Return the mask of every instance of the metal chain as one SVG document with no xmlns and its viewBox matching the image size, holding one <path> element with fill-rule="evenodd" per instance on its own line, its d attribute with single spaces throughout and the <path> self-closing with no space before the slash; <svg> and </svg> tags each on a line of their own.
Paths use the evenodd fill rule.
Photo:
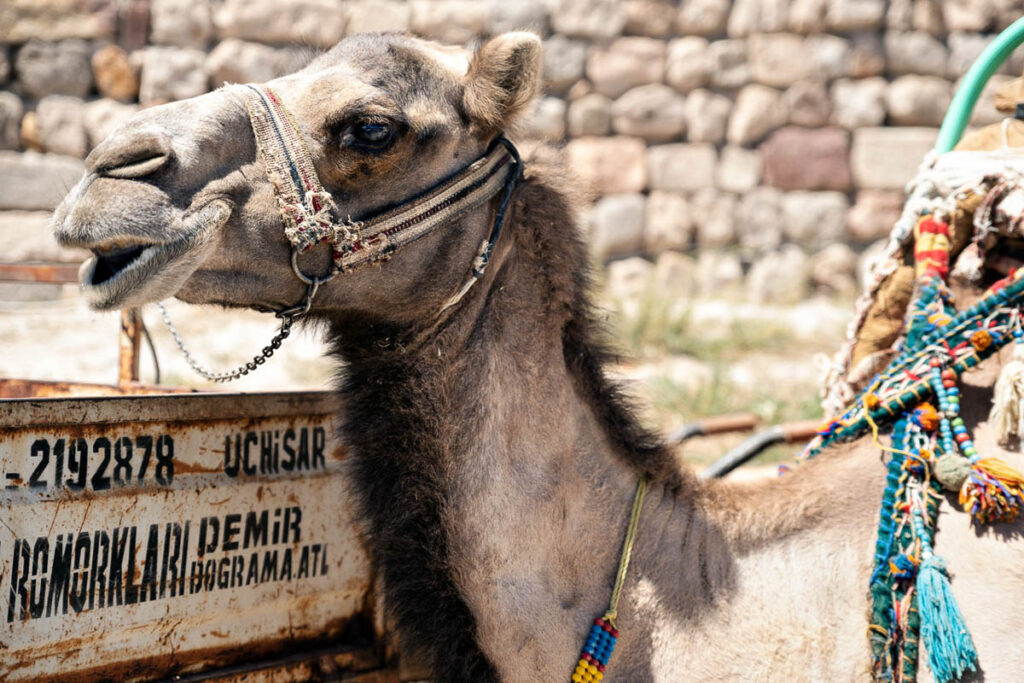
<svg viewBox="0 0 1024 683">
<path fill-rule="evenodd" d="M 197 373 L 209 381 L 220 383 L 226 383 L 240 378 L 255 370 L 269 359 L 289 335 L 295 318 L 291 314 L 279 315 L 282 321 L 280 329 L 267 346 L 263 347 L 262 352 L 250 361 L 232 371 L 224 372 L 211 372 L 198 363 L 187 348 L 181 336 L 172 322 L 166 309 L 161 301 L 156 304 L 161 312 L 165 324 L 189 366 Z"/>
</svg>

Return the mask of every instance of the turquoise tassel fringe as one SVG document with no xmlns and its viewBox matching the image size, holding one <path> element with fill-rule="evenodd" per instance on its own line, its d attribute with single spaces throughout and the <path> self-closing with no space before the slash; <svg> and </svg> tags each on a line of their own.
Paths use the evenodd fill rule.
<svg viewBox="0 0 1024 683">
<path fill-rule="evenodd" d="M 930 667 L 937 682 L 943 683 L 960 678 L 967 670 L 976 671 L 977 655 L 972 639 L 951 590 L 945 563 L 941 558 L 931 555 L 922 562 L 916 582 L 917 601 L 921 622 L 921 634 L 928 654 Z"/>
</svg>

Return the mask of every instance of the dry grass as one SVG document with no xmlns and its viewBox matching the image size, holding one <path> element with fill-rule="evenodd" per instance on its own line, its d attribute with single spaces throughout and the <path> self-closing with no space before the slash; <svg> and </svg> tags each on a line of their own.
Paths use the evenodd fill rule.
<svg viewBox="0 0 1024 683">
<path fill-rule="evenodd" d="M 618 342 L 634 363 L 623 367 L 622 374 L 633 383 L 634 390 L 647 412 L 647 416 L 665 431 L 704 417 L 736 413 L 755 413 L 764 427 L 783 422 L 817 419 L 821 414 L 819 403 L 819 381 L 814 355 L 833 352 L 840 344 L 848 308 L 846 302 L 819 302 L 804 311 L 786 307 L 758 307 L 740 303 L 712 302 L 709 315 L 707 301 L 685 304 L 649 293 L 638 301 L 609 301 L 609 320 Z M 748 435 L 744 434 L 692 440 L 684 450 L 686 459 L 699 463 L 711 462 Z M 754 462 L 777 462 L 793 458 L 800 446 L 780 446 L 766 450 Z M 793 324 L 817 317 L 805 326 Z M 830 313 L 822 316 L 815 305 Z"/>
</svg>

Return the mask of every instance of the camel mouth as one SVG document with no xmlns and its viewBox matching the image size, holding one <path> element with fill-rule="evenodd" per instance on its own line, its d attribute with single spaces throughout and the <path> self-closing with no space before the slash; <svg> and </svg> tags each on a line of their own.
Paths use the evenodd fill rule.
<svg viewBox="0 0 1024 683">
<path fill-rule="evenodd" d="M 231 213 L 231 206 L 226 200 L 214 200 L 189 214 L 184 220 L 182 234 L 170 241 L 159 243 L 138 243 L 126 238 L 113 238 L 89 247 L 94 255 L 82 265 L 79 274 L 80 285 L 88 303 L 94 310 L 108 310 L 140 305 L 173 296 L 201 262 L 200 248 L 210 241 L 210 236 L 227 221 Z"/>
<path fill-rule="evenodd" d="M 95 259 L 95 264 L 88 282 L 91 286 L 99 285 L 111 279 L 127 268 L 143 254 L 148 247 L 144 246 L 138 246 L 129 248 L 104 250 L 99 248 L 92 249 Z"/>
</svg>

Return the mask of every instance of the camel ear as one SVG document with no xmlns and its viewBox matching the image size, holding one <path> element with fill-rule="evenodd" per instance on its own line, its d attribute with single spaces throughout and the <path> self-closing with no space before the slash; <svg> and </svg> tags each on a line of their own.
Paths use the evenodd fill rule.
<svg viewBox="0 0 1024 683">
<path fill-rule="evenodd" d="M 464 103 L 470 118 L 487 133 L 502 131 L 531 103 L 537 93 L 540 81 L 541 43 L 539 36 L 529 32 L 511 32 L 496 36 L 485 43 L 477 50 L 471 61 L 467 75 Z"/>
</svg>

